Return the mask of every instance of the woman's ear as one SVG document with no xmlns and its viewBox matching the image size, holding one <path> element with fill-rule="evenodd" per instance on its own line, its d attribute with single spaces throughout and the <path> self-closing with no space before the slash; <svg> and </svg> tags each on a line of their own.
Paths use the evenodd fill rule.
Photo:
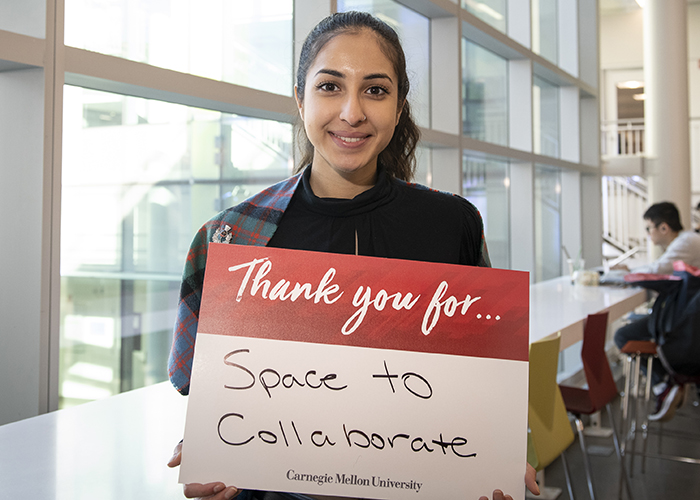
<svg viewBox="0 0 700 500">
<path fill-rule="evenodd" d="M 304 116 L 303 101 L 299 98 L 297 85 L 295 85 L 294 88 L 294 95 L 298 110 L 300 116 L 302 121 L 304 120 Z"/>
</svg>

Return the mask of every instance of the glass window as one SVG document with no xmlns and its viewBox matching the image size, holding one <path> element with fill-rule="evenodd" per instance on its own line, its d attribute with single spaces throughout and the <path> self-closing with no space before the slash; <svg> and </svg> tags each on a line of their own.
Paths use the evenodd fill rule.
<svg viewBox="0 0 700 500">
<path fill-rule="evenodd" d="M 194 232 L 211 216 L 290 174 L 292 166 L 292 133 L 290 124 L 244 117 L 156 101 L 66 86 L 64 92 L 64 130 L 61 227 L 61 288 L 59 394 L 62 407 L 167 380 L 166 368 L 183 263 Z"/>
<path fill-rule="evenodd" d="M 466 154 L 463 156 L 462 195 L 475 205 L 481 214 L 484 224 L 484 230 L 489 253 L 493 267 L 506 269 L 510 267 L 510 214 L 509 191 L 510 186 L 509 163 L 505 161 Z"/>
<path fill-rule="evenodd" d="M 533 82 L 533 119 L 534 153 L 555 157 L 559 157 L 560 148 L 559 121 L 559 87 L 535 75 Z"/>
<path fill-rule="evenodd" d="M 544 166 L 535 166 L 535 197 L 534 201 L 535 209 L 534 217 L 535 229 L 535 281 L 537 282 L 561 276 L 561 175 L 558 169 Z"/>
<path fill-rule="evenodd" d="M 65 41 L 66 45 L 146 63 L 155 66 L 290 96 L 292 89 L 293 0 L 262 0 L 246 2 L 201 2 L 194 0 L 140 0 L 127 2 L 120 0 L 65 0 Z"/>
<path fill-rule="evenodd" d="M 398 33 L 406 56 L 407 71 L 410 81 L 409 99 L 414 119 L 419 126 L 430 127 L 430 77 L 429 73 L 430 55 L 430 24 L 429 19 L 402 5 L 393 0 L 338 0 L 338 11 L 342 12 L 351 10 L 368 12 L 385 22 Z"/>
<path fill-rule="evenodd" d="M 462 0 L 462 6 L 471 13 L 493 27 L 505 33 L 506 31 L 506 19 L 507 15 L 506 4 L 506 0 Z"/>
<path fill-rule="evenodd" d="M 508 145 L 508 86 L 507 61 L 503 58 L 466 39 L 462 39 L 463 122 L 463 133 L 472 138 L 501 145 Z"/>
<path fill-rule="evenodd" d="M 553 63 L 557 65 L 558 57 L 558 21 L 557 6 L 558 0 L 532 0 L 532 41 L 533 51 Z"/>
</svg>

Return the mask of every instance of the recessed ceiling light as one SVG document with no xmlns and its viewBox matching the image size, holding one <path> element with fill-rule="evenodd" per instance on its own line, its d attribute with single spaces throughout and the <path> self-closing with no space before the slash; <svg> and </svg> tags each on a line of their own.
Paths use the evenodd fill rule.
<svg viewBox="0 0 700 500">
<path fill-rule="evenodd" d="M 630 81 L 620 82 L 616 84 L 617 88 L 622 89 L 636 89 L 643 88 L 644 86 L 644 82 L 631 80 Z"/>
</svg>

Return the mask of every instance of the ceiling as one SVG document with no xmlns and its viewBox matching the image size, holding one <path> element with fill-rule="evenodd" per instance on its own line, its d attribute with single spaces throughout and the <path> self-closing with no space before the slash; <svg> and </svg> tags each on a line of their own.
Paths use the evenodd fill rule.
<svg viewBox="0 0 700 500">
<path fill-rule="evenodd" d="M 624 11 L 635 10 L 640 8 L 636 1 L 637 0 L 599 0 L 599 9 L 601 14 L 611 13 L 616 12 Z M 688 0 L 688 4 L 695 4 L 700 3 L 700 0 Z"/>
</svg>

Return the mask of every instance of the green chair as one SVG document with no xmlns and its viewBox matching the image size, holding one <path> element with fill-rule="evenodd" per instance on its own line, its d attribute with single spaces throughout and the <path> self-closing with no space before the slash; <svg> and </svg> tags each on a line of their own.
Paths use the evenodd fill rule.
<svg viewBox="0 0 700 500">
<path fill-rule="evenodd" d="M 564 452 L 573 442 L 575 438 L 567 412 L 557 381 L 557 371 L 560 342 L 559 332 L 554 338 L 539 341 L 531 344 L 529 354 L 529 407 L 528 462 L 539 472 L 552 463 L 557 457 L 561 456 L 563 465 L 570 499 L 574 500 L 570 474 Z"/>
</svg>

